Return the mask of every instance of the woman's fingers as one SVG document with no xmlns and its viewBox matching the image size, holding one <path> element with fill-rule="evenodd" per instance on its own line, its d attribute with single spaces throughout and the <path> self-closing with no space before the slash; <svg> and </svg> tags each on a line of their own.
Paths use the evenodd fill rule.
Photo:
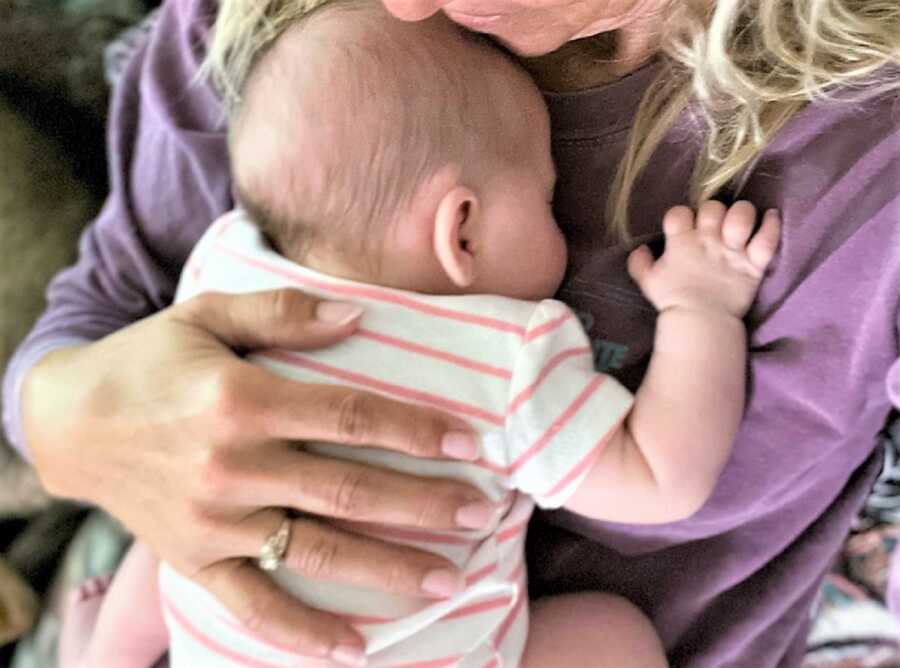
<svg viewBox="0 0 900 668">
<path fill-rule="evenodd" d="M 360 463 L 313 454 L 281 444 L 272 444 L 268 447 L 233 451 L 222 456 L 217 464 L 210 464 L 205 476 L 212 495 L 228 499 L 229 503 L 246 507 L 290 507 L 302 512 L 326 517 L 427 529 L 481 529 L 491 520 L 495 508 L 476 489 L 456 480 L 415 476 L 365 463 Z"/>
<path fill-rule="evenodd" d="M 353 533 L 309 517 L 291 518 L 290 538 L 284 557 L 284 567 L 307 579 L 339 582 L 397 594 L 419 597 L 440 598 L 451 596 L 459 592 L 464 586 L 463 576 L 451 562 L 433 553 L 382 541 Z M 281 524 L 284 514 L 280 509 L 267 509 L 254 514 L 241 523 L 241 550 L 246 557 L 256 559 L 264 542 Z"/>
<path fill-rule="evenodd" d="M 345 388 L 294 382 L 250 364 L 236 361 L 230 365 L 221 364 L 213 389 L 218 414 L 212 416 L 229 441 L 257 442 L 261 436 L 276 439 L 315 440 L 382 447 L 416 456 L 476 459 L 479 446 L 465 421 L 434 410 L 393 401 L 374 394 Z M 357 306 L 338 302 L 323 302 L 295 290 L 283 290 L 234 295 L 207 293 L 171 308 L 168 316 L 176 322 L 212 335 L 228 347 L 246 349 L 278 348 L 295 350 L 331 344 L 350 335 L 357 326 L 361 312 Z"/>
<path fill-rule="evenodd" d="M 307 607 L 294 597 L 281 589 L 270 577 L 253 563 L 244 559 L 233 559 L 215 563 L 194 576 L 195 581 L 213 594 L 232 612 L 247 631 L 268 641 L 313 658 L 330 659 L 347 666 L 361 666 L 365 664 L 363 640 L 350 625 L 338 616 Z"/>
<path fill-rule="evenodd" d="M 479 453 L 478 441 L 471 429 L 463 420 L 437 410 L 393 400 L 376 394 L 347 387 L 296 382 L 245 362 L 239 374 L 227 380 L 228 386 L 222 387 L 224 420 L 236 422 L 249 439 L 256 440 L 261 436 L 279 440 L 318 441 L 383 448 L 418 457 L 437 458 L 476 459 Z"/>
<path fill-rule="evenodd" d="M 299 349 L 323 347 L 345 338 L 355 330 L 363 311 L 358 305 L 341 302 L 323 301 L 292 289 L 275 290 L 242 294 L 204 293 L 173 307 L 171 313 L 172 317 L 207 331 L 229 347 L 236 349 L 282 348 Z"/>
<path fill-rule="evenodd" d="M 285 444 L 272 443 L 253 449 L 234 448 L 213 460 L 203 475 L 206 498 L 226 499 L 230 507 L 247 509 L 242 519 L 228 520 L 223 518 L 200 516 L 207 524 L 193 533 L 209 537 L 201 541 L 206 546 L 204 554 L 191 557 L 182 567 L 233 557 L 258 558 L 264 541 L 280 526 L 286 508 L 294 508 L 305 514 L 292 520 L 290 545 L 285 557 L 290 568 L 307 577 L 360 584 L 377 589 L 418 596 L 443 597 L 456 593 L 462 584 L 458 570 L 449 562 L 435 554 L 378 540 L 355 532 L 361 523 L 377 525 L 387 532 L 412 529 L 436 531 L 465 528 L 484 528 L 494 516 L 496 510 L 477 490 L 455 480 L 424 478 L 350 461 L 331 458 L 292 448 Z M 348 519 L 346 529 L 328 523 L 327 518 Z"/>
</svg>

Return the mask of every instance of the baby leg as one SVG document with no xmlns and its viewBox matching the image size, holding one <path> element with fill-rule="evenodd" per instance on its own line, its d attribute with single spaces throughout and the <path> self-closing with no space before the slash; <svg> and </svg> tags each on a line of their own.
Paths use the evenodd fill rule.
<svg viewBox="0 0 900 668">
<path fill-rule="evenodd" d="M 610 594 L 586 592 L 542 599 L 533 603 L 531 607 L 529 635 L 521 668 L 667 668 L 668 664 L 659 638 L 647 618 L 633 605 L 624 599 Z"/>
</svg>

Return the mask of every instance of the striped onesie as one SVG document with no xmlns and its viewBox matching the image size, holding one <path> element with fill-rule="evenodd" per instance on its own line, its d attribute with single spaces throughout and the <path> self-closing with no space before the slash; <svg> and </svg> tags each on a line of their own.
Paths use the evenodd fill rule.
<svg viewBox="0 0 900 668">
<path fill-rule="evenodd" d="M 377 538 L 438 552 L 462 569 L 468 586 L 452 599 L 434 601 L 302 578 L 281 568 L 273 577 L 311 606 L 345 615 L 366 639 L 368 664 L 374 668 L 437 668 L 445 666 L 508 668 L 518 666 L 527 636 L 527 592 L 523 550 L 526 526 L 535 503 L 546 509 L 562 506 L 577 488 L 605 443 L 631 407 L 632 395 L 610 377 L 595 372 L 590 345 L 575 314 L 558 301 L 529 302 L 488 295 L 430 296 L 329 277 L 287 260 L 270 249 L 242 211 L 231 212 L 213 224 L 195 248 L 182 275 L 177 299 L 182 300 L 204 291 L 243 292 L 293 287 L 326 299 L 357 302 L 366 308 L 358 330 L 349 339 L 323 350 L 296 352 L 273 350 L 258 352 L 248 358 L 280 374 L 305 382 L 343 384 L 440 409 L 466 419 L 481 435 L 481 458 L 475 462 L 424 460 L 382 450 L 323 444 L 305 444 L 309 450 L 420 475 L 464 479 L 502 507 L 489 529 L 434 532 L 372 525 L 361 530 Z M 275 646 L 247 632 L 212 595 L 164 564 L 160 568 L 161 600 L 170 635 L 171 668 L 322 666 L 322 661 L 304 661 L 288 648 Z"/>
</svg>

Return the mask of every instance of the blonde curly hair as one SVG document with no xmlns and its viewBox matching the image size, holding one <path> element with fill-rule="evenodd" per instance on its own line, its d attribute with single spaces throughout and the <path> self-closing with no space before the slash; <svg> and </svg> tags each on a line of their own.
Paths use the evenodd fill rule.
<svg viewBox="0 0 900 668">
<path fill-rule="evenodd" d="M 612 232 L 628 239 L 628 206 L 634 183 L 677 118 L 689 108 L 706 126 L 705 144 L 697 159 L 691 183 L 691 199 L 694 204 L 712 197 L 747 171 L 781 127 L 809 102 L 827 97 L 839 90 L 855 89 L 865 96 L 900 89 L 900 1 L 896 0 L 678 0 L 667 4 L 667 30 L 661 41 L 662 64 L 659 74 L 643 96 L 608 200 L 607 217 Z M 222 93 L 229 109 L 239 102 L 241 87 L 253 63 L 291 23 L 330 0 L 222 0 L 204 68 Z"/>
</svg>

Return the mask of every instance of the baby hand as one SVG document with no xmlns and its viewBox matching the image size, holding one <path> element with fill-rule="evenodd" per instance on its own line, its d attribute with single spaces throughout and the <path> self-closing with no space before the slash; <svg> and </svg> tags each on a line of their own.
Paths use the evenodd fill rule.
<svg viewBox="0 0 900 668">
<path fill-rule="evenodd" d="M 661 257 L 655 261 L 646 245 L 635 249 L 628 258 L 628 271 L 646 297 L 660 311 L 674 307 L 723 312 L 741 319 L 745 315 L 755 297 L 761 279 L 778 246 L 780 231 L 780 215 L 774 210 L 767 211 L 758 230 L 753 232 L 756 219 L 756 210 L 749 202 L 740 201 L 728 208 L 718 201 L 707 201 L 701 205 L 696 216 L 690 208 L 683 206 L 671 208 L 664 217 L 665 249 Z"/>
</svg>

